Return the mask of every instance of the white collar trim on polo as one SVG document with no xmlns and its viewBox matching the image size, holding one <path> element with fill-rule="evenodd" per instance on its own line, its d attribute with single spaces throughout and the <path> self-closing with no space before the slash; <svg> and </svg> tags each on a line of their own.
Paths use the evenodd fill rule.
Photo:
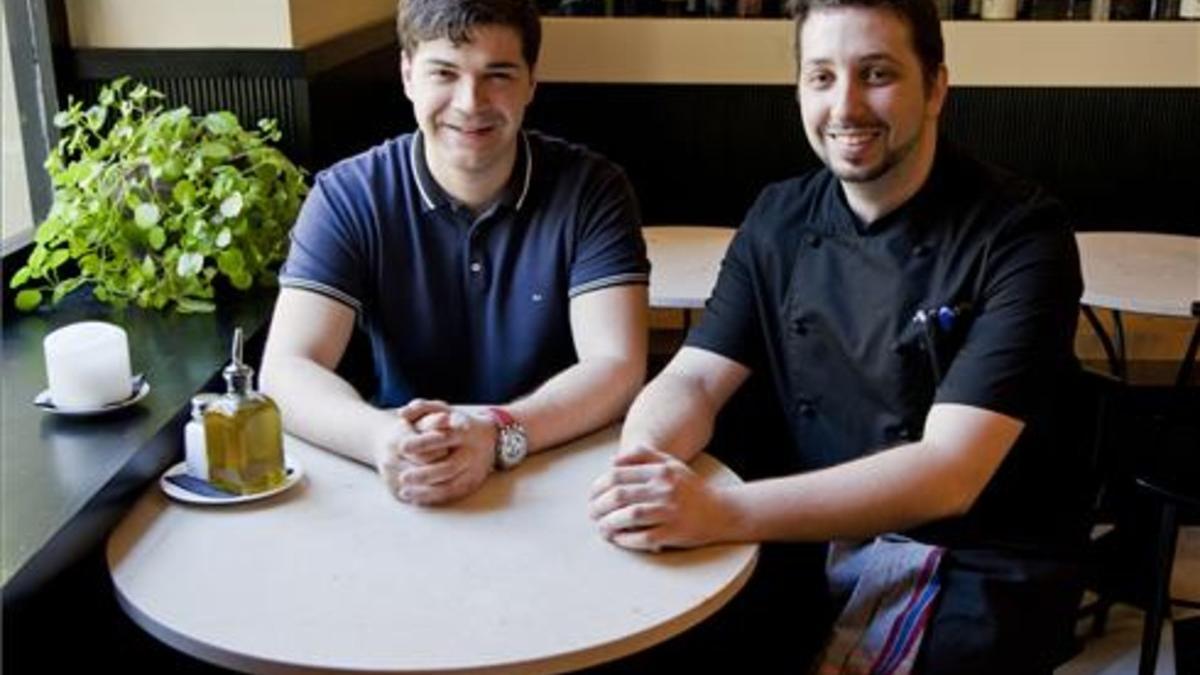
<svg viewBox="0 0 1200 675">
<path fill-rule="evenodd" d="M 410 145 L 410 165 L 415 182 L 422 199 L 428 209 L 432 209 L 436 207 L 421 179 L 421 172 L 417 169 L 418 163 L 417 153 L 418 139 L 423 146 L 422 132 L 418 129 L 414 136 L 414 140 Z M 522 191 L 515 205 L 515 210 L 520 210 L 528 193 L 531 183 L 533 157 L 526 132 L 522 129 L 520 132 L 525 151 L 525 166 L 523 186 Z"/>
</svg>

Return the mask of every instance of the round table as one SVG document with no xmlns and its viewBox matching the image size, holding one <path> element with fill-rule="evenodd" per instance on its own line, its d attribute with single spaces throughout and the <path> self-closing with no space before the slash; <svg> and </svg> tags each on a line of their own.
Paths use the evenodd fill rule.
<svg viewBox="0 0 1200 675">
<path fill-rule="evenodd" d="M 1124 331 L 1119 312 L 1125 311 L 1169 317 L 1200 317 L 1200 237 L 1138 232 L 1086 232 L 1075 235 L 1079 247 L 1084 286 L 1082 300 L 1085 314 L 1100 339 L 1115 375 L 1125 378 Z M 1200 338 L 1200 324 L 1198 324 L 1183 358 L 1177 382 L 1187 382 Z M 1115 345 L 1089 307 L 1108 309 L 1114 314 Z"/>
<path fill-rule="evenodd" d="M 649 289 L 651 307 L 660 308 L 694 309 L 703 307 L 715 285 L 722 260 L 736 230 L 722 227 L 686 226 L 651 226 L 643 228 L 651 270 Z"/>
<path fill-rule="evenodd" d="M 558 672 L 581 668 L 631 654 L 686 630 L 723 606 L 745 584 L 757 560 L 757 545 L 730 545 L 652 555 L 622 550 L 601 538 L 587 514 L 588 486 L 606 468 L 617 443 L 617 430 L 613 427 L 557 449 L 533 456 L 515 470 L 492 476 L 478 493 L 451 505 L 427 509 L 394 501 L 372 470 L 291 437 L 284 447 L 307 471 L 301 484 L 271 499 L 229 507 L 202 507 L 172 502 L 154 485 L 115 529 L 107 545 L 108 564 L 120 604 L 141 627 L 175 648 L 222 666 L 254 672 Z M 711 481 L 737 481 L 735 474 L 704 454 L 693 465 Z"/>
</svg>

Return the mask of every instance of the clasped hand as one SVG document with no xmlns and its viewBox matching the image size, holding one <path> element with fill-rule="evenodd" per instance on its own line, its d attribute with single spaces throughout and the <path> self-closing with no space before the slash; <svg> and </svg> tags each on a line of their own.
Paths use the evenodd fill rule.
<svg viewBox="0 0 1200 675">
<path fill-rule="evenodd" d="M 441 504 L 466 496 L 479 488 L 493 468 L 497 430 L 490 419 L 458 409 L 442 401 L 416 399 L 395 410 L 396 422 L 386 429 L 376 444 L 375 457 L 376 468 L 391 493 L 400 501 L 420 505 Z"/>
<path fill-rule="evenodd" d="M 693 547 L 720 541 L 728 536 L 731 513 L 726 494 L 695 473 L 689 466 L 670 454 L 644 447 L 623 449 L 613 458 L 613 467 L 594 482 L 589 507 L 590 515 L 604 537 L 623 548 L 656 552 L 664 548 Z"/>
</svg>

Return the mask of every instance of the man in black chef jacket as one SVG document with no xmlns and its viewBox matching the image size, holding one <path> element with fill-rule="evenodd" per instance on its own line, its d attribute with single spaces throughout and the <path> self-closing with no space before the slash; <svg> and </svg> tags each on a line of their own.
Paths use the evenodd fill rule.
<svg viewBox="0 0 1200 675">
<path fill-rule="evenodd" d="M 830 585 L 862 616 L 843 610 L 835 638 L 847 620 L 862 642 L 827 644 L 820 672 L 905 671 L 932 673 L 1049 673 L 1070 630 L 1078 595 L 1076 555 L 1087 533 L 1077 470 L 1059 437 L 1066 387 L 1078 367 L 1072 352 L 1081 282 L 1077 250 L 1062 207 L 1036 186 L 967 156 L 938 137 L 938 118 L 949 87 L 939 20 L 929 0 L 800 0 L 795 3 L 799 107 L 808 141 L 825 168 L 767 187 L 751 207 L 727 254 L 705 315 L 674 359 L 638 396 L 624 424 L 620 452 L 596 483 L 589 508 L 602 534 L 618 546 L 649 551 L 727 542 L 830 542 Z M 686 465 L 710 440 L 716 413 L 751 376 L 766 378 L 787 419 L 791 447 L 747 447 L 745 453 L 787 452 L 796 471 L 735 486 L 708 485 Z M 849 585 L 834 583 L 835 563 L 860 555 Z M 853 652 L 866 649 L 874 663 L 856 665 Z"/>
</svg>

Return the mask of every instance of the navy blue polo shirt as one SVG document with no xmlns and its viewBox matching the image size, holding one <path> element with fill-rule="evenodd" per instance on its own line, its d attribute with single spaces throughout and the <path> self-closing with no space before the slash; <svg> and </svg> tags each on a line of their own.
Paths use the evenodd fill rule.
<svg viewBox="0 0 1200 675">
<path fill-rule="evenodd" d="M 828 467 L 919 438 L 930 407 L 936 402 L 966 404 L 1024 420 L 1026 429 L 968 517 L 936 524 L 920 534 L 929 540 L 949 545 L 1054 545 L 1081 521 L 1064 501 L 1083 475 L 1057 425 L 1074 368 L 1073 343 L 1082 286 L 1077 250 L 1061 204 L 1032 184 L 970 158 L 941 141 L 929 179 L 912 199 L 874 223 L 865 225 L 849 207 L 839 181 L 826 169 L 767 187 L 747 215 L 726 256 L 704 318 L 687 337 L 687 344 L 727 356 L 769 379 L 786 418 L 794 448 L 790 465 L 795 471 Z M 930 317 L 945 309 L 943 322 Z"/>
<path fill-rule="evenodd" d="M 632 189 L 622 170 L 588 149 L 533 132 L 521 132 L 513 173 L 496 202 L 477 216 L 448 196 L 433 179 L 425 162 L 420 131 L 395 138 L 319 173 L 292 232 L 290 252 L 280 274 L 281 286 L 318 292 L 355 309 L 358 324 L 369 338 L 379 389 L 373 399 L 381 406 L 399 406 L 415 397 L 437 398 L 459 403 L 500 403 L 528 393 L 554 374 L 577 362 L 569 320 L 569 299 L 586 292 L 615 285 L 648 283 L 649 266 L 640 230 L 640 217 Z"/>
</svg>

